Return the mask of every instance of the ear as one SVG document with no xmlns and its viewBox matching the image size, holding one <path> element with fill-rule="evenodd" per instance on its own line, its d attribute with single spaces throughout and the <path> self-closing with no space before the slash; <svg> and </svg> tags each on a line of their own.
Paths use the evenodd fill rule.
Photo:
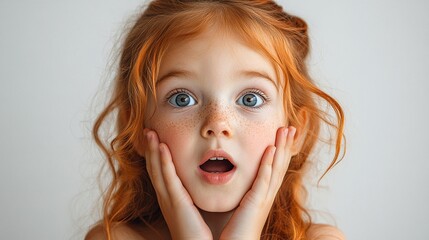
<svg viewBox="0 0 429 240">
<path fill-rule="evenodd" d="M 298 121 L 296 128 L 296 132 L 294 140 L 294 143 L 292 147 L 292 155 L 294 156 L 298 154 L 301 150 L 302 148 L 308 132 L 308 121 L 309 119 L 307 109 L 303 108 L 297 114 L 299 123 Z"/>
</svg>

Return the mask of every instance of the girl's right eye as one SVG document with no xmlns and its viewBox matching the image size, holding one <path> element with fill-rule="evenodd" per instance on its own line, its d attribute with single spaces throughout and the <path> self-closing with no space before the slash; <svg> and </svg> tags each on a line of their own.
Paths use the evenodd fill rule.
<svg viewBox="0 0 429 240">
<path fill-rule="evenodd" d="M 191 106 L 196 104 L 196 100 L 188 93 L 186 91 L 180 90 L 176 90 L 175 93 L 172 94 L 167 98 L 169 103 L 173 106 L 176 107 L 186 107 Z"/>
</svg>

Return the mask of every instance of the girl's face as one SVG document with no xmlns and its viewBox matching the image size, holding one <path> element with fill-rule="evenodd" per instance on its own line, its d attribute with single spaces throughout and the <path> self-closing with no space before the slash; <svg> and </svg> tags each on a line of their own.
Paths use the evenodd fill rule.
<svg viewBox="0 0 429 240">
<path fill-rule="evenodd" d="M 267 146 L 274 145 L 276 130 L 286 124 L 283 103 L 283 93 L 276 88 L 276 73 L 270 61 L 244 44 L 240 39 L 233 36 L 214 31 L 207 31 L 192 40 L 176 43 L 169 48 L 162 60 L 157 85 L 158 103 L 149 100 L 148 117 L 154 111 L 153 117 L 145 120 L 145 127 L 155 130 L 158 134 L 160 141 L 166 143 L 170 150 L 177 174 L 196 205 L 203 210 L 211 212 L 224 212 L 232 210 L 237 207 L 244 195 L 250 188 L 256 176 L 262 156 Z"/>
</svg>

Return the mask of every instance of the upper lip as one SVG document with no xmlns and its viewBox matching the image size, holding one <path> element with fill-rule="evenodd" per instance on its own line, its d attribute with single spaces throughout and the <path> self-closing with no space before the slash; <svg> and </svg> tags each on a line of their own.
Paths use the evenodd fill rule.
<svg viewBox="0 0 429 240">
<path fill-rule="evenodd" d="M 216 157 L 221 157 L 225 158 L 229 161 L 235 166 L 235 164 L 233 158 L 226 152 L 221 149 L 218 149 L 214 150 L 208 150 L 203 156 L 203 157 L 200 162 L 200 165 L 204 164 L 207 161 L 211 158 Z"/>
</svg>

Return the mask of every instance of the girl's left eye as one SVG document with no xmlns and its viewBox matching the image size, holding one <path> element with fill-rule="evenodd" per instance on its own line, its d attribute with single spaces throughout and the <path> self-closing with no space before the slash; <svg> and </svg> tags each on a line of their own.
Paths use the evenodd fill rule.
<svg viewBox="0 0 429 240">
<path fill-rule="evenodd" d="M 238 99 L 237 102 L 239 105 L 243 105 L 247 107 L 256 108 L 260 107 L 265 101 L 265 97 L 260 93 L 253 92 L 249 92 L 245 94 Z"/>
<path fill-rule="evenodd" d="M 175 93 L 169 97 L 168 98 L 168 102 L 175 107 L 184 107 L 191 106 L 196 104 L 196 100 L 188 93 L 183 91 L 177 91 L 179 92 Z"/>
</svg>

